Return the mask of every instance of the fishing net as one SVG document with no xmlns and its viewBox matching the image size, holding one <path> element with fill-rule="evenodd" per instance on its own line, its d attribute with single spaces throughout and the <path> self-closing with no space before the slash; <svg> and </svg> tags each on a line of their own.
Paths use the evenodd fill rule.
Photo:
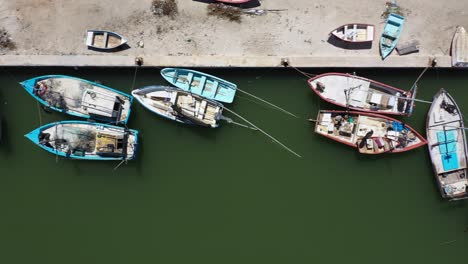
<svg viewBox="0 0 468 264">
<path fill-rule="evenodd" d="M 95 131 L 79 127 L 75 127 L 59 125 L 56 129 L 56 136 L 55 140 L 57 145 L 61 145 L 62 149 L 65 144 L 71 150 L 79 149 L 88 152 L 93 152 L 95 148 L 96 142 L 96 133 Z"/>
</svg>

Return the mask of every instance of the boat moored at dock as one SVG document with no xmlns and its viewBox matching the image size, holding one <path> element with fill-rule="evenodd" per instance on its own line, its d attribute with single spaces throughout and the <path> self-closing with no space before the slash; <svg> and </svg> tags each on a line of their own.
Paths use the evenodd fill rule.
<svg viewBox="0 0 468 264">
<path fill-rule="evenodd" d="M 71 115 L 84 118 L 93 119 L 110 123 L 127 123 L 131 110 L 132 96 L 97 83 L 69 76 L 61 75 L 46 75 L 37 77 L 21 82 L 21 84 L 28 93 L 36 99 L 43 105 L 57 111 Z"/>
<path fill-rule="evenodd" d="M 207 99 L 203 97 L 174 87 L 162 86 L 147 86 L 131 91 L 134 98 L 150 111 L 159 115 L 178 122 L 189 124 L 215 128 L 219 126 L 219 122 L 222 116 L 223 106 L 222 104 L 216 101 Z"/>
<path fill-rule="evenodd" d="M 367 154 L 398 153 L 414 149 L 424 145 L 428 142 L 421 135 L 412 128 L 398 120 L 378 114 L 352 111 L 322 110 L 318 114 L 315 126 L 315 132 L 321 135 L 350 146 L 357 148 L 360 153 Z"/>
<path fill-rule="evenodd" d="M 468 164 L 467 154 L 468 154 L 463 116 L 458 106 L 452 96 L 442 89 L 434 96 L 433 102 L 427 116 L 427 125 L 426 129 L 429 151 L 434 171 L 435 178 L 443 198 L 450 200 L 468 199 L 467 162 Z"/>
<path fill-rule="evenodd" d="M 95 123 L 83 121 L 61 121 L 42 126 L 25 135 L 29 139 L 35 144 L 45 150 L 58 156 L 72 159 L 95 160 L 133 160 L 136 156 L 138 137 L 138 131 L 112 125 Z"/>
<path fill-rule="evenodd" d="M 170 68 L 161 69 L 161 76 L 173 85 L 181 89 L 204 97 L 210 99 L 226 103 L 232 103 L 237 89 L 237 85 L 217 77 L 204 73 L 188 69 Z"/>
<path fill-rule="evenodd" d="M 354 75 L 343 73 L 325 73 L 314 77 L 308 80 L 308 84 L 317 95 L 327 102 L 343 107 L 359 111 L 373 112 L 381 114 L 402 115 L 411 115 L 413 109 L 414 99 L 416 93 L 416 89 L 412 92 L 406 91 L 375 81 Z"/>
</svg>

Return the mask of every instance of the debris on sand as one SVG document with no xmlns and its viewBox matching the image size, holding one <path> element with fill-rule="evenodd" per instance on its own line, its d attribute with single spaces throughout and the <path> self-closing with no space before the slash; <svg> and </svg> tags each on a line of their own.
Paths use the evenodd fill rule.
<svg viewBox="0 0 468 264">
<path fill-rule="evenodd" d="M 208 14 L 209 15 L 215 16 L 220 18 L 227 19 L 231 21 L 239 22 L 241 21 L 241 17 L 242 11 L 240 8 L 228 5 L 211 3 L 207 6 Z"/>
<path fill-rule="evenodd" d="M 14 49 L 15 47 L 15 45 L 10 35 L 5 28 L 0 28 L 0 49 Z"/>
<path fill-rule="evenodd" d="M 160 16 L 165 16 L 174 17 L 178 12 L 178 8 L 176 0 L 153 0 L 151 5 L 151 9 L 150 9 L 153 14 Z"/>
<path fill-rule="evenodd" d="M 382 13 L 381 17 L 384 19 L 387 19 L 390 13 L 396 14 L 401 16 L 405 16 L 405 11 L 407 11 L 400 6 L 396 4 L 396 1 L 392 1 L 392 2 L 387 1 L 386 4 L 386 10 Z"/>
</svg>

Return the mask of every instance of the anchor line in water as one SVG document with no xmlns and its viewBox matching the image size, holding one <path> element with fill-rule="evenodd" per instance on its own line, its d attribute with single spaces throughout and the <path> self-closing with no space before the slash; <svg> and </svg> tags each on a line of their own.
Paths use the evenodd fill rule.
<svg viewBox="0 0 468 264">
<path fill-rule="evenodd" d="M 237 90 L 250 96 L 262 102 L 267 104 L 276 109 L 282 112 L 292 116 L 298 118 L 297 116 L 286 110 L 267 101 L 247 92 L 242 90 L 238 88 L 237 89 Z"/>
<path fill-rule="evenodd" d="M 269 138 L 291 153 L 300 158 L 302 158 L 302 156 L 301 156 L 289 148 L 273 137 L 249 121 L 233 111 L 225 107 L 224 108 L 224 109 L 233 114 L 244 121 L 250 125 L 255 128 Z"/>
<path fill-rule="evenodd" d="M 300 70 L 297 68 L 291 65 L 289 65 L 287 66 L 292 68 L 301 74 L 308 78 L 312 78 L 313 77 L 317 75 L 315 74 L 310 74 Z"/>
<path fill-rule="evenodd" d="M 42 126 L 42 118 L 40 105 L 38 101 L 36 101 L 37 105 L 38 114 L 39 120 L 39 125 Z"/>
<path fill-rule="evenodd" d="M 225 120 L 227 123 L 237 125 L 241 127 L 242 127 L 254 130 L 256 131 L 257 129 L 253 127 L 233 121 L 232 119 L 225 116 L 221 116 L 220 118 L 221 120 Z"/>
<path fill-rule="evenodd" d="M 421 79 L 424 74 L 429 68 L 429 66 L 427 66 L 418 77 L 411 87 L 410 91 L 414 89 L 414 88 L 417 84 L 420 79 Z"/>
<path fill-rule="evenodd" d="M 132 86 L 131 90 L 134 90 L 134 86 L 135 86 L 136 79 L 138 68 L 140 66 L 135 66 L 134 76 L 133 79 Z"/>
</svg>

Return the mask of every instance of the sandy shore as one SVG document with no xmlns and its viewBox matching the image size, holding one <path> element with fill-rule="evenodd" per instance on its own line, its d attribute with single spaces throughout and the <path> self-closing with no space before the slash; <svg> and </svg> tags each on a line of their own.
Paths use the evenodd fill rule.
<svg viewBox="0 0 468 264">
<path fill-rule="evenodd" d="M 0 0 L 2 25 L 9 31 L 16 45 L 15 50 L 1 50 L 0 65 L 50 65 L 129 66 L 134 64 L 134 58 L 140 56 L 144 58 L 145 66 L 181 65 L 192 66 L 279 66 L 282 58 L 288 58 L 294 66 L 311 67 L 425 67 L 430 56 L 438 58 L 438 66 L 450 67 L 449 52 L 452 35 L 456 25 L 468 24 L 464 1 L 450 0 L 438 1 L 411 0 L 398 2 L 406 11 L 406 22 L 400 41 L 419 40 L 420 52 L 399 57 L 395 51 L 384 62 L 379 57 L 378 40 L 384 25 L 381 15 L 385 8 L 385 1 L 365 0 L 319 0 L 315 1 L 305 0 L 284 1 L 274 0 L 263 0 L 260 9 L 287 9 L 279 12 L 271 12 L 261 16 L 243 15 L 240 24 L 207 15 L 206 4 L 188 0 L 178 0 L 179 13 L 174 19 L 155 16 L 150 12 L 151 0 L 105 0 L 97 1 L 83 0 L 79 1 L 63 0 Z M 354 22 L 370 23 L 376 25 L 376 39 L 371 48 L 359 49 L 348 49 L 329 43 L 328 35 L 331 30 L 343 24 Z M 118 32 L 129 39 L 129 49 L 111 53 L 105 53 L 88 50 L 84 43 L 86 29 L 103 29 Z M 138 40 L 144 42 L 144 48 L 137 47 Z"/>
</svg>

